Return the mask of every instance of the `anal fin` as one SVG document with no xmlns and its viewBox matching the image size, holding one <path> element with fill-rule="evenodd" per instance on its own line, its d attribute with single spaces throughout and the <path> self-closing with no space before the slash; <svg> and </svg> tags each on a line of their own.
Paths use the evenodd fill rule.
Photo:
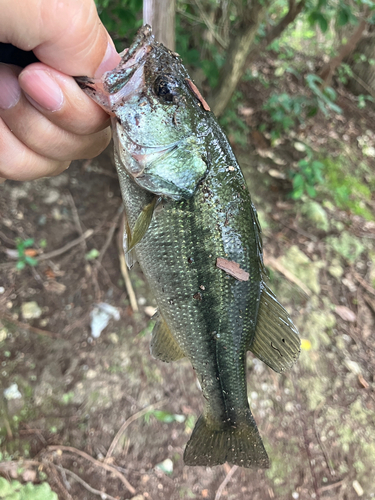
<svg viewBox="0 0 375 500">
<path fill-rule="evenodd" d="M 152 333 L 152 337 L 150 345 L 150 352 L 153 357 L 165 362 L 172 362 L 181 359 L 186 356 L 173 336 L 167 324 L 160 314 L 157 313 L 157 320 Z"/>
<path fill-rule="evenodd" d="M 263 290 L 261 295 L 256 328 L 254 337 L 248 348 L 257 357 L 277 372 L 282 372 L 292 366 L 298 358 L 300 351 L 300 338 L 297 330 L 287 312 L 277 299 L 271 290 L 263 283 Z"/>
</svg>

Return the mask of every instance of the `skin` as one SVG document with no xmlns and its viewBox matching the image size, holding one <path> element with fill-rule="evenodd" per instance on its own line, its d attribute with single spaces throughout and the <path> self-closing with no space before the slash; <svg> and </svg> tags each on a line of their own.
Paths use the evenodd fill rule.
<svg viewBox="0 0 375 500">
<path fill-rule="evenodd" d="M 32 64 L 23 69 L 12 65 L 0 64 L 0 182 L 9 179 L 24 181 L 59 174 L 67 168 L 72 160 L 96 157 L 108 144 L 111 137 L 108 115 L 81 90 L 72 77 L 85 75 L 97 78 L 117 65 L 120 59 L 107 32 L 99 19 L 93 0 L 18 0 L 0 0 L 0 9 L 2 20 L 0 27 L 0 42 L 10 43 L 24 50 L 32 50 L 41 62 Z"/>
</svg>

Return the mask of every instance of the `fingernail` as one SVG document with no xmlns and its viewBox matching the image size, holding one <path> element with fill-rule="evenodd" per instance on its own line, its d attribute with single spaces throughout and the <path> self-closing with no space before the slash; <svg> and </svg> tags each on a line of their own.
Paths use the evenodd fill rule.
<svg viewBox="0 0 375 500">
<path fill-rule="evenodd" d="M 110 70 L 116 67 L 120 63 L 121 58 L 117 52 L 111 41 L 108 41 L 106 52 L 102 61 L 95 73 L 94 78 L 100 78 L 105 72 Z"/>
<path fill-rule="evenodd" d="M 64 101 L 64 96 L 62 91 L 58 84 L 46 71 L 40 70 L 31 70 L 24 70 L 20 77 L 22 80 L 22 87 L 25 93 L 30 97 L 40 106 L 46 110 L 53 112 L 58 111 L 62 108 Z"/>
<path fill-rule="evenodd" d="M 18 102 L 20 98 L 21 94 L 21 90 L 18 81 L 17 77 L 8 65 L 0 63 L 0 108 L 5 110 L 14 107 Z"/>
</svg>

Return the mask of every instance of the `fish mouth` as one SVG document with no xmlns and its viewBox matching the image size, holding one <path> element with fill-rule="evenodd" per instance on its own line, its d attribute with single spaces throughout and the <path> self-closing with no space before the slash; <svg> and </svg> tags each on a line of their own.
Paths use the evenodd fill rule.
<svg viewBox="0 0 375 500">
<path fill-rule="evenodd" d="M 75 79 L 79 86 L 89 95 L 108 113 L 113 116 L 117 107 L 128 100 L 145 86 L 144 66 L 148 56 L 153 47 L 154 39 L 150 25 L 145 25 L 139 30 L 135 39 L 131 46 L 120 54 L 121 60 L 118 66 L 114 69 L 106 72 L 101 78 L 97 79 L 86 77 L 76 77 Z"/>
</svg>

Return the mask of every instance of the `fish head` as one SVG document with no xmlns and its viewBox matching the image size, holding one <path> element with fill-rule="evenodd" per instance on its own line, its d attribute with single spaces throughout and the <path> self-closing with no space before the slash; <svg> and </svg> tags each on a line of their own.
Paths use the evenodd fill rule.
<svg viewBox="0 0 375 500">
<path fill-rule="evenodd" d="M 200 180 L 206 175 L 208 164 L 205 143 L 210 131 L 206 118 L 209 108 L 190 79 L 178 55 L 157 42 L 152 35 L 151 28 L 146 25 L 140 29 L 132 45 L 121 54 L 122 58 L 120 64 L 113 70 L 106 72 L 99 81 L 84 77 L 76 79 L 82 89 L 112 116 L 112 124 L 116 152 L 118 161 L 125 170 L 142 187 L 156 194 L 175 199 L 188 198 L 192 196 Z"/>
</svg>

